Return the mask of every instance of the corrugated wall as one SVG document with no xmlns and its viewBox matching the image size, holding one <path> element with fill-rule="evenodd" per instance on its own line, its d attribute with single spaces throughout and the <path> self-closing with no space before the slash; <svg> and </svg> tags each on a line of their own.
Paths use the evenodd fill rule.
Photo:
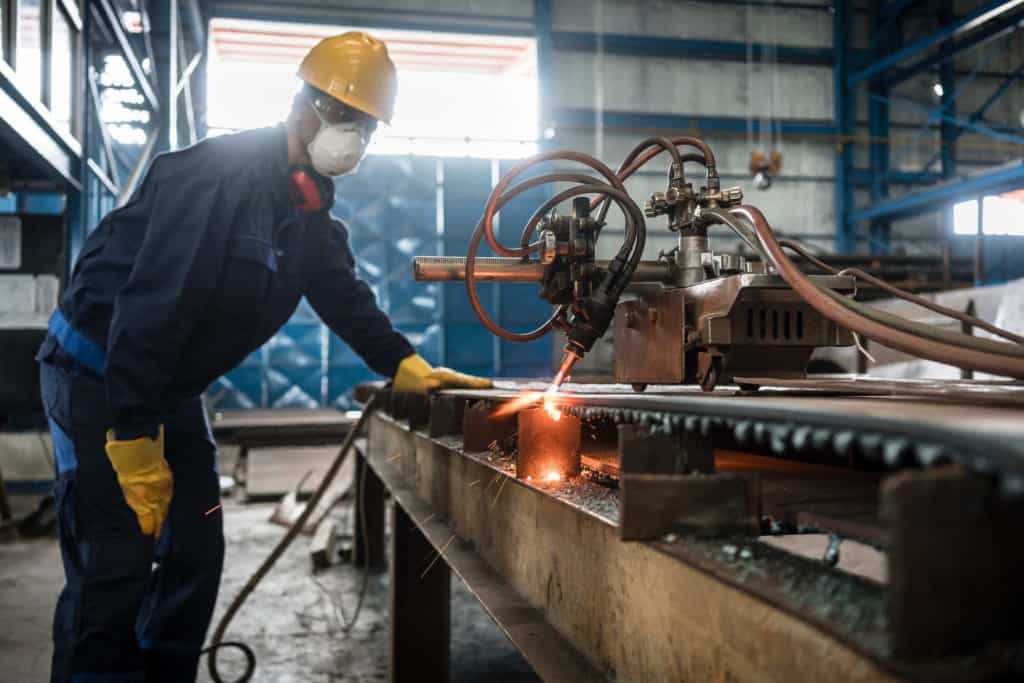
<svg viewBox="0 0 1024 683">
<path fill-rule="evenodd" d="M 821 236 L 815 246 L 830 248 L 834 236 L 833 145 L 828 141 L 785 139 L 782 144 L 783 172 L 769 191 L 754 190 L 750 183 L 750 152 L 746 120 L 771 110 L 775 117 L 826 124 L 833 118 L 832 70 L 829 66 L 779 64 L 773 68 L 741 62 L 662 56 L 654 45 L 648 55 L 602 53 L 599 43 L 595 51 L 555 50 L 549 92 L 557 118 L 559 110 L 595 110 L 593 124 L 557 125 L 556 145 L 590 151 L 614 166 L 646 132 L 613 127 L 602 121 L 601 112 L 666 115 L 683 119 L 700 117 L 733 119 L 739 130 L 703 135 L 713 145 L 725 185 L 742 184 L 750 201 L 760 205 L 778 228 L 792 234 Z M 831 17 L 828 11 L 736 6 L 702 2 L 556 0 L 553 6 L 554 31 L 731 42 L 772 42 L 802 48 L 831 48 Z M 640 202 L 654 191 L 664 189 L 664 162 L 652 162 L 650 171 L 628 184 L 631 191 Z M 660 219 L 649 225 L 648 257 L 675 245 Z M 721 248 L 732 248 L 736 243 L 725 234 L 714 242 Z M 606 241 L 602 256 L 617 246 Z M 772 99 L 773 82 L 779 94 Z"/>
<path fill-rule="evenodd" d="M 375 292 L 379 304 L 427 361 L 486 376 L 526 377 L 549 376 L 551 371 L 549 339 L 522 345 L 499 341 L 478 322 L 461 285 L 414 282 L 411 265 L 413 255 L 464 255 L 469 238 L 501 168 L 497 160 L 375 156 L 365 160 L 356 175 L 338 179 L 333 215 L 346 224 L 361 276 Z M 208 398 L 215 408 L 349 406 L 351 387 L 360 382 L 379 379 L 345 343 L 327 330 L 304 300 L 295 315 L 271 340 L 210 388 Z M 537 297 L 534 285 L 481 285 L 481 299 L 495 320 L 509 329 L 520 330 L 534 327 L 551 312 Z M 540 190 L 511 207 L 504 220 L 520 225 L 528 219 L 533 206 L 544 200 Z"/>
</svg>

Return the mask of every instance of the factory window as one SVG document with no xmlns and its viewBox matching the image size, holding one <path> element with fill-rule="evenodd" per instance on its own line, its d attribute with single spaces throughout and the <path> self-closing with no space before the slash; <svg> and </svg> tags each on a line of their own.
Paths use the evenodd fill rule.
<svg viewBox="0 0 1024 683">
<path fill-rule="evenodd" d="M 371 29 L 371 33 L 387 42 L 399 75 L 399 93 L 393 125 L 380 127 L 372 142 L 369 153 L 518 158 L 535 154 L 538 122 L 536 48 L 534 39 Z M 295 73 L 302 56 L 322 38 L 343 32 L 349 28 L 216 19 L 211 23 L 208 82 L 208 118 L 211 134 L 274 124 L 286 116 L 299 83 Z"/>
<path fill-rule="evenodd" d="M 997 196 L 986 196 L 982 208 L 983 235 L 1007 235 L 1024 236 L 1024 192 L 1019 191 Z M 976 200 L 958 203 L 954 207 L 954 232 L 958 235 L 976 235 L 978 231 L 978 205 Z"/>
<path fill-rule="evenodd" d="M 7 31 L 9 24 L 8 11 L 9 13 L 9 4 L 8 0 L 0 0 L 0 61 L 10 61 L 7 53 L 8 47 Z"/>
<path fill-rule="evenodd" d="M 23 92 L 36 99 L 41 99 L 42 91 L 42 48 L 43 26 L 40 0 L 17 0 L 17 29 L 15 63 L 18 82 Z"/>
<path fill-rule="evenodd" d="M 70 132 L 72 114 L 75 35 L 68 19 L 62 10 L 56 10 L 53 17 L 52 47 L 50 61 L 50 108 L 55 124 Z"/>
</svg>

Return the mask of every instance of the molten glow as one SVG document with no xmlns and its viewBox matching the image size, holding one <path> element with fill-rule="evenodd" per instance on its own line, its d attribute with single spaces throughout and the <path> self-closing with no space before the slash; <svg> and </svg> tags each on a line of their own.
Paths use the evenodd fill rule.
<svg viewBox="0 0 1024 683">
<path fill-rule="evenodd" d="M 561 417 L 561 413 L 557 406 L 554 403 L 552 399 L 557 392 L 557 387 L 553 385 L 544 392 L 543 399 L 543 407 L 549 416 L 554 421 L 559 421 Z"/>
<path fill-rule="evenodd" d="M 547 399 L 545 399 L 544 404 L 544 409 L 553 421 L 559 421 L 562 415 L 559 409 L 554 405 Z"/>
<path fill-rule="evenodd" d="M 557 472 L 551 471 L 545 477 L 548 482 L 557 482 L 561 480 L 561 475 Z"/>
<path fill-rule="evenodd" d="M 557 391 L 557 387 L 553 385 L 544 392 L 533 391 L 524 393 L 518 397 L 503 404 L 492 414 L 496 417 L 502 417 L 517 413 L 540 403 L 545 411 L 554 422 L 560 420 L 562 415 L 559 409 L 552 400 Z"/>
<path fill-rule="evenodd" d="M 496 410 L 494 414 L 495 418 L 517 413 L 527 408 L 540 401 L 544 394 L 541 392 L 534 391 L 532 392 L 524 392 L 521 396 L 505 403 Z"/>
</svg>

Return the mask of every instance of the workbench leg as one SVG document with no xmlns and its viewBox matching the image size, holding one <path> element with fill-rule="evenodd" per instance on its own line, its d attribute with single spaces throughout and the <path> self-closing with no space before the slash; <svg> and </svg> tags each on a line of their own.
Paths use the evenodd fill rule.
<svg viewBox="0 0 1024 683">
<path fill-rule="evenodd" d="M 382 571 L 386 568 L 385 545 L 385 489 L 383 483 L 373 470 L 368 466 L 365 457 L 358 453 L 356 461 L 356 502 L 354 510 L 353 544 L 353 565 L 362 568 L 367 561 L 370 569 L 376 571 Z M 365 539 L 362 526 L 365 521 Z"/>
<path fill-rule="evenodd" d="M 450 569 L 412 520 L 399 505 L 395 503 L 393 512 L 392 557 L 390 580 L 390 613 L 391 617 L 390 680 L 394 683 L 429 681 L 443 683 L 449 679 L 450 599 Z"/>
<path fill-rule="evenodd" d="M 246 502 L 248 499 L 247 485 L 248 481 L 248 446 L 244 443 L 239 445 L 239 449 L 233 469 L 232 475 L 235 480 L 235 489 L 238 493 L 238 499 L 242 502 Z"/>
<path fill-rule="evenodd" d="M 0 521 L 9 521 L 13 517 L 11 508 L 10 508 L 6 492 L 4 480 L 1 471 L 0 474 Z"/>
</svg>

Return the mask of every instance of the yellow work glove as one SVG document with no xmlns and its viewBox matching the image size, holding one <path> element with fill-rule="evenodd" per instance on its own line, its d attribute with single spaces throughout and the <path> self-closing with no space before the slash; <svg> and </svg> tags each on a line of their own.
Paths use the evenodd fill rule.
<svg viewBox="0 0 1024 683">
<path fill-rule="evenodd" d="M 152 439 L 145 436 L 136 439 L 120 441 L 115 439 L 113 429 L 107 432 L 106 452 L 112 464 L 126 501 L 135 514 L 144 535 L 159 537 L 164 520 L 167 515 L 173 492 L 173 476 L 164 457 L 164 433 L 161 425 L 157 439 Z"/>
<path fill-rule="evenodd" d="M 461 373 L 444 367 L 434 368 L 419 355 L 415 354 L 405 358 L 399 365 L 393 384 L 394 391 L 401 393 L 425 393 L 431 389 L 442 388 L 457 388 L 480 389 L 492 388 L 493 384 L 491 380 Z"/>
</svg>

